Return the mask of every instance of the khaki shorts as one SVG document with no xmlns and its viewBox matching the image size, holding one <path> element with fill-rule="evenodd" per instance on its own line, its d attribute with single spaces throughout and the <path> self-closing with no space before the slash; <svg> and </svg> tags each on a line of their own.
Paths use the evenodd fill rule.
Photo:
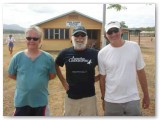
<svg viewBox="0 0 160 120">
<path fill-rule="evenodd" d="M 97 113 L 97 109 L 96 96 L 88 97 L 80 99 L 74 99 L 68 98 L 68 97 L 66 94 L 64 105 L 64 115 L 67 116 L 95 116 L 99 115 Z"/>
</svg>

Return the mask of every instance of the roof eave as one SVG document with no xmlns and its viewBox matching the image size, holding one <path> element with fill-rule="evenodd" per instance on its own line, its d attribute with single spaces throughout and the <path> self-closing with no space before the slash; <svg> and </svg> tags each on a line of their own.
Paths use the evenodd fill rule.
<svg viewBox="0 0 160 120">
<path fill-rule="evenodd" d="M 60 18 L 64 16 L 72 13 L 76 13 L 88 18 L 100 23 L 102 23 L 102 21 L 96 19 L 81 13 L 74 10 L 72 11 L 71 11 L 67 13 L 65 13 L 61 15 L 55 17 L 44 21 L 33 25 L 37 25 L 37 26 L 50 21 Z"/>
</svg>

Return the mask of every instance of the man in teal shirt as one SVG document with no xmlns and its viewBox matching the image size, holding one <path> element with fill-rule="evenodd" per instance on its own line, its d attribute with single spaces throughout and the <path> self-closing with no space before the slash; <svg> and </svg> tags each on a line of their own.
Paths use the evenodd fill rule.
<svg viewBox="0 0 160 120">
<path fill-rule="evenodd" d="M 53 79 L 56 75 L 55 67 L 55 63 L 51 55 L 48 53 L 39 49 L 39 45 L 41 41 L 42 33 L 39 27 L 35 26 L 32 26 L 26 30 L 26 37 L 27 49 L 19 52 L 14 55 L 10 63 L 8 71 L 9 75 L 9 77 L 16 80 L 16 87 L 14 99 L 14 105 L 16 109 L 14 115 L 15 116 L 45 116 L 46 114 L 46 108 L 48 104 L 48 84 L 49 80 Z"/>
</svg>

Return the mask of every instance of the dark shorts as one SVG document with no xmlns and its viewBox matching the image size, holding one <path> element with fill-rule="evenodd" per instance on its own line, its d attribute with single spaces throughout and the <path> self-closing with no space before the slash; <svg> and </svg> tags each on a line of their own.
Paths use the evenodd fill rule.
<svg viewBox="0 0 160 120">
<path fill-rule="evenodd" d="M 9 47 L 13 47 L 14 46 L 13 42 L 10 42 L 9 45 Z"/>
<path fill-rule="evenodd" d="M 16 107 L 16 108 L 15 112 L 13 116 L 46 116 L 46 106 L 41 107 L 37 107 L 33 108 L 29 106 L 25 106 L 23 107 Z"/>
</svg>

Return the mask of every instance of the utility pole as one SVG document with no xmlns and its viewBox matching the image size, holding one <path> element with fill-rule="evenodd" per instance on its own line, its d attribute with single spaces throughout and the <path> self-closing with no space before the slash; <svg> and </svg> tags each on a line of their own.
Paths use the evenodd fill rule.
<svg viewBox="0 0 160 120">
<path fill-rule="evenodd" d="M 101 40 L 102 38 L 102 48 L 106 46 L 106 41 L 104 37 L 104 33 L 105 29 L 104 26 L 105 28 L 106 18 L 106 4 L 103 4 L 103 17 L 102 30 L 102 35 L 101 33 L 102 37 Z"/>
</svg>

